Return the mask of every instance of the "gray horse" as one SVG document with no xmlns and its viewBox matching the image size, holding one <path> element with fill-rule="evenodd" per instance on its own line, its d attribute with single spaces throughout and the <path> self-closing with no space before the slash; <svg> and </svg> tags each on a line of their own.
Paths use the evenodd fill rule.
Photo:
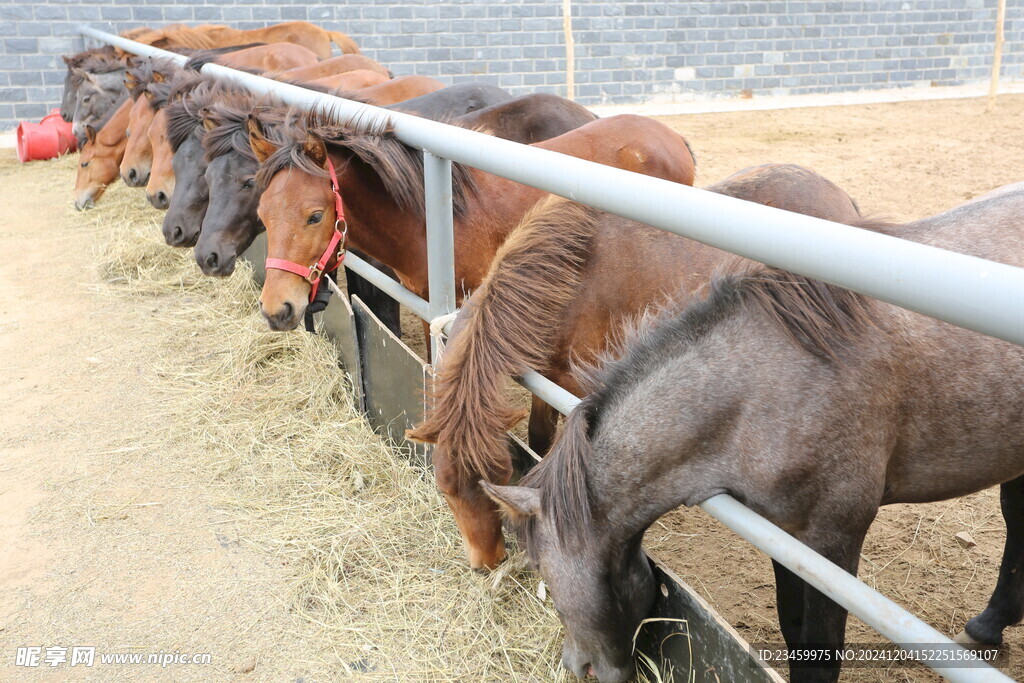
<svg viewBox="0 0 1024 683">
<path fill-rule="evenodd" d="M 655 585 L 640 543 L 646 530 L 659 516 L 679 505 L 696 505 L 719 493 L 731 495 L 854 575 L 864 537 L 881 504 L 935 502 L 999 485 L 1007 536 L 998 582 L 986 609 L 967 623 L 963 638 L 990 645 L 1001 643 L 1003 629 L 1024 617 L 1024 348 L 803 277 L 761 266 L 739 269 L 717 280 L 707 299 L 642 328 L 622 357 L 593 376 L 595 389 L 573 412 L 551 454 L 516 487 L 482 484 L 510 520 L 522 545 L 548 584 L 567 631 L 562 662 L 579 676 L 594 673 L 603 681 L 623 681 L 633 672 L 631 637 L 654 601 Z M 1024 267 L 1024 191 L 996 195 L 911 224 L 865 226 L 917 242 Z M 843 647 L 847 612 L 776 563 L 777 609 L 787 646 Z M 790 668 L 793 681 L 835 681 L 839 663 Z"/>
</svg>

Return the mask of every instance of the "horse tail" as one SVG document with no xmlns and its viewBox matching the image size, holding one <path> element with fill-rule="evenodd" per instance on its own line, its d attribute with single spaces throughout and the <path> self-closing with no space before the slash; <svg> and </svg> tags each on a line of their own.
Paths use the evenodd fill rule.
<svg viewBox="0 0 1024 683">
<path fill-rule="evenodd" d="M 577 296 L 583 270 L 590 257 L 596 224 L 600 211 L 556 197 L 550 197 L 534 207 L 498 251 L 486 277 L 460 315 L 456 332 L 450 341 L 437 374 L 433 403 L 423 423 L 406 434 L 411 439 L 442 444 L 448 449 L 464 486 L 482 477 L 492 482 L 505 483 L 511 475 L 511 465 L 504 433 L 526 415 L 511 406 L 505 391 L 505 379 L 528 368 L 542 370 L 547 367 L 556 337 L 563 327 L 569 303 Z"/>
<path fill-rule="evenodd" d="M 345 33 L 334 31 L 327 31 L 330 41 L 337 45 L 343 54 L 360 54 L 360 49 L 354 40 Z"/>
</svg>

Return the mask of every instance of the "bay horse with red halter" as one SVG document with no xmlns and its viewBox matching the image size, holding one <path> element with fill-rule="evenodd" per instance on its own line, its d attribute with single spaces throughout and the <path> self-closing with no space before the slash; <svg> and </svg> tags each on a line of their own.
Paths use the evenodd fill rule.
<svg viewBox="0 0 1024 683">
<path fill-rule="evenodd" d="M 240 30 L 221 25 L 206 25 L 191 27 L 178 24 L 140 32 L 134 35 L 133 40 L 164 49 L 182 48 L 207 49 L 251 43 L 291 43 L 302 46 L 314 52 L 319 59 L 329 59 L 332 55 L 331 44 L 337 45 L 343 54 L 359 54 L 359 49 L 356 43 L 344 33 L 326 30 L 305 21 L 291 21 L 256 29 Z"/>
<path fill-rule="evenodd" d="M 436 481 L 454 515 L 473 569 L 493 569 L 506 557 L 498 507 L 481 491 L 480 480 L 504 486 L 513 478 L 514 466 L 505 433 L 526 414 L 513 408 L 504 392 L 509 378 L 530 367 L 575 395 L 582 390 L 572 371 L 574 363 L 591 363 L 619 338 L 622 328 L 649 308 L 659 306 L 680 291 L 696 292 L 730 256 L 709 246 L 555 197 L 537 207 L 507 239 L 492 263 L 490 272 L 460 311 L 438 368 L 434 394 L 423 423 L 406 434 L 412 440 L 435 444 L 432 455 Z M 799 166 L 772 164 L 744 170 L 706 190 L 846 224 L 859 219 L 857 207 L 845 192 L 820 175 Z M 534 396 L 529 421 L 529 446 L 540 455 L 546 453 L 554 437 L 558 412 Z"/>
<path fill-rule="evenodd" d="M 392 267 L 403 285 L 425 299 L 428 294 L 422 153 L 401 143 L 390 129 L 366 133 L 332 123 L 320 113 L 295 114 L 295 123 L 277 128 L 277 140 L 268 140 L 257 117 L 250 119 L 250 136 L 254 154 L 262 162 L 257 182 L 264 188 L 258 213 L 267 230 L 269 258 L 276 264 L 291 263 L 291 270 L 270 267 L 262 290 L 261 309 L 272 330 L 289 330 L 298 324 L 318 279 L 316 271 L 305 277 L 296 273 L 313 265 L 326 271 L 337 267 L 337 255 L 325 251 L 337 234 L 336 197 L 343 197 L 349 243 Z M 495 252 L 529 208 L 546 193 L 475 169 L 453 164 L 455 271 L 458 301 L 483 280 Z M 535 146 L 687 184 L 693 183 L 694 163 L 685 139 L 653 119 L 627 115 L 597 120 Z M 330 169 L 336 169 L 339 189 L 333 190 Z"/>
<path fill-rule="evenodd" d="M 670 310 L 634 335 L 620 358 L 595 374 L 592 393 L 574 410 L 551 454 L 517 486 L 484 485 L 511 521 L 521 544 L 549 587 L 566 630 L 562 662 L 579 676 L 591 671 L 604 683 L 619 683 L 633 673 L 633 633 L 654 602 L 656 583 L 640 546 L 645 532 L 662 514 L 680 505 L 695 506 L 718 494 L 729 494 L 849 573 L 856 575 L 864 538 L 881 505 L 947 500 L 999 485 L 1006 540 L 998 580 L 985 610 L 967 622 L 962 639 L 998 647 L 1006 630 L 1024 616 L 1024 393 L 1024 348 L 805 277 L 757 265 L 715 280 L 709 295 L 681 310 Z M 1024 192 L 1011 192 L 905 225 L 857 224 L 911 241 L 1024 268 Z M 784 566 L 774 562 L 779 625 L 788 648 L 813 648 L 822 656 L 813 662 L 790 660 L 790 677 L 796 683 L 839 679 L 847 612 Z"/>
<path fill-rule="evenodd" d="M 277 78 L 283 76 L 296 81 L 307 81 L 357 70 L 368 70 L 375 71 L 389 78 L 394 78 L 393 74 L 385 67 L 373 59 L 360 54 L 346 54 L 321 61 L 314 65 L 292 68 L 279 74 L 264 74 L 268 77 Z"/>
<path fill-rule="evenodd" d="M 227 276 L 233 272 L 237 257 L 264 228 L 257 215 L 260 193 L 254 184 L 259 165 L 250 145 L 247 125 L 249 114 L 257 109 L 265 111 L 264 124 L 272 127 L 283 121 L 284 105 L 243 93 L 237 93 L 201 103 L 198 110 L 193 108 L 192 115 L 198 116 L 203 127 L 202 142 L 205 151 L 202 173 L 185 170 L 186 177 L 195 177 L 195 182 L 188 181 L 181 202 L 174 201 L 164 224 L 164 235 L 170 244 L 190 244 L 196 240 L 194 254 L 201 269 L 206 275 Z M 468 88 L 456 86 L 437 91 L 392 105 L 405 107 L 412 103 L 427 117 L 457 117 L 479 107 L 507 98 L 508 94 L 497 88 L 470 84 Z M 338 96 L 360 102 L 380 104 L 400 96 L 383 90 L 397 80 L 358 92 L 335 92 Z M 385 320 L 393 330 L 398 330 L 397 313 Z M 183 131 L 197 124 L 183 119 Z M 305 84 L 309 88 L 320 89 L 316 85 Z"/>
<path fill-rule="evenodd" d="M 116 181 L 119 176 L 119 167 L 127 141 L 125 133 L 127 128 L 131 101 L 125 100 L 98 133 L 91 125 L 86 128 L 87 142 L 82 148 L 78 159 L 79 165 L 77 173 L 75 189 L 75 206 L 78 211 L 94 207 L 109 185 Z"/>
</svg>

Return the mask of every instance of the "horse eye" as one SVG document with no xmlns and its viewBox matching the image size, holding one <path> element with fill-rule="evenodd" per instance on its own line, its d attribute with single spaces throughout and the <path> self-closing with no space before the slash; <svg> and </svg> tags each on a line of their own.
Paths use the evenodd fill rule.
<svg viewBox="0 0 1024 683">
<path fill-rule="evenodd" d="M 90 162 L 89 161 L 85 161 L 80 164 L 80 166 L 83 168 L 89 167 L 88 166 Z"/>
<path fill-rule="evenodd" d="M 89 103 L 91 100 L 91 96 L 86 96 L 83 100 L 84 103 Z"/>
<path fill-rule="evenodd" d="M 127 138 L 130 137 L 130 129 L 126 129 L 125 133 L 125 137 Z"/>
<path fill-rule="evenodd" d="M 319 223 L 323 217 L 323 211 L 317 211 L 309 217 L 306 224 L 311 225 Z"/>
<path fill-rule="evenodd" d="M 242 188 L 245 189 L 252 189 L 255 185 L 255 180 L 252 178 L 248 178 L 243 184 Z"/>
</svg>

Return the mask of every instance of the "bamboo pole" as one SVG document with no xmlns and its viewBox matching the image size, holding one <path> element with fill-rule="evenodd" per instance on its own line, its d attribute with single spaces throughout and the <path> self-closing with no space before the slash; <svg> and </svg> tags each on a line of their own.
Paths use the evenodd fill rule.
<svg viewBox="0 0 1024 683">
<path fill-rule="evenodd" d="M 1001 67 L 1002 53 L 1004 38 L 1004 30 L 1006 7 L 1006 0 L 998 0 L 997 17 L 996 21 L 994 49 L 990 84 L 988 100 L 986 111 L 993 111 L 995 107 L 995 102 L 996 98 Z"/>
<path fill-rule="evenodd" d="M 570 100 L 574 100 L 574 92 L 575 88 L 574 81 L 575 68 L 574 51 L 574 40 L 572 32 L 572 23 L 571 0 L 563 0 L 563 29 L 566 52 L 566 97 Z"/>
</svg>

